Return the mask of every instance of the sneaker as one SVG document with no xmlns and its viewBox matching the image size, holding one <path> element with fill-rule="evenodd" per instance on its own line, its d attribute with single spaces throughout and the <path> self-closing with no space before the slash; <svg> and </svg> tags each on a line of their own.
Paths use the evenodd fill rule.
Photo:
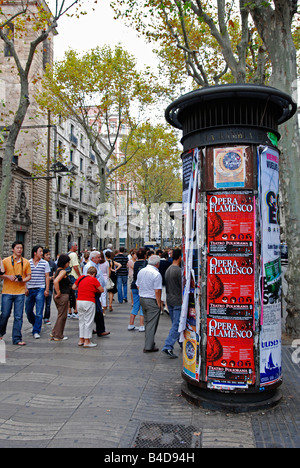
<svg viewBox="0 0 300 468">
<path fill-rule="evenodd" d="M 37 333 L 36 333 L 32 336 L 36 339 L 39 339 L 40 337 L 41 336 Z"/>
<path fill-rule="evenodd" d="M 85 345 L 82 346 L 85 348 L 90 348 L 95 347 L 98 345 L 95 343 L 90 342 L 89 344 Z"/>
<path fill-rule="evenodd" d="M 174 354 L 173 350 L 167 349 L 163 349 L 162 352 L 164 352 L 166 354 L 172 359 L 178 358 L 179 357 L 175 354 Z"/>
<path fill-rule="evenodd" d="M 78 319 L 78 313 L 76 314 L 77 313 L 72 313 L 72 318 L 74 319 Z"/>
<path fill-rule="evenodd" d="M 53 338 L 54 341 L 64 341 L 68 340 L 68 337 L 66 336 L 61 339 L 57 338 Z"/>
<path fill-rule="evenodd" d="M 139 328 L 134 325 L 128 325 L 128 330 L 135 330 Z"/>
<path fill-rule="evenodd" d="M 51 325 L 51 321 L 48 319 L 44 319 L 44 324 L 49 325 Z"/>
<path fill-rule="evenodd" d="M 72 313 L 68 313 L 67 317 L 70 318 L 72 318 Z"/>
<path fill-rule="evenodd" d="M 139 328 L 139 332 L 145 332 L 145 326 L 140 326 Z"/>
</svg>

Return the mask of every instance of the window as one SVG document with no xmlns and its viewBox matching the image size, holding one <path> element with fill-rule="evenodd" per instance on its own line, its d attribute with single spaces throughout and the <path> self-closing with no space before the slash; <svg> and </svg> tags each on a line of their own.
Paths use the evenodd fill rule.
<svg viewBox="0 0 300 468">
<path fill-rule="evenodd" d="M 62 178 L 63 177 L 59 176 L 57 178 L 57 190 L 59 194 L 61 192 L 62 182 Z"/>
<path fill-rule="evenodd" d="M 80 171 L 83 172 L 83 158 L 80 158 Z"/>
<path fill-rule="evenodd" d="M 74 220 L 74 214 L 71 212 L 69 212 L 69 221 L 71 224 Z"/>
<path fill-rule="evenodd" d="M 79 201 L 82 202 L 83 200 L 83 188 L 80 188 Z"/>
<path fill-rule="evenodd" d="M 73 162 L 74 152 L 74 150 L 70 150 L 70 162 Z"/>
</svg>

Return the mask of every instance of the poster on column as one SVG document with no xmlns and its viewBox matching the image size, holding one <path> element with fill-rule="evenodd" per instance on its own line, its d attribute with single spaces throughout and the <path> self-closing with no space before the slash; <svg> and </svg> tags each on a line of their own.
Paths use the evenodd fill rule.
<svg viewBox="0 0 300 468">
<path fill-rule="evenodd" d="M 260 384 L 263 386 L 274 383 L 281 378 L 281 288 L 282 290 L 281 279 L 280 240 L 279 209 L 278 199 L 279 189 L 279 153 L 276 149 L 268 147 L 259 147 L 259 153 L 260 169 L 259 173 L 260 179 L 259 183 L 260 195 L 261 217 L 261 230 L 262 244 L 261 248 L 262 258 L 261 272 L 262 298 L 261 329 L 261 333 L 260 340 L 261 344 L 260 355 Z"/>
<path fill-rule="evenodd" d="M 207 312 L 208 316 L 207 359 L 207 379 L 210 387 L 246 387 L 255 382 L 254 343 L 254 287 L 255 281 L 253 256 L 213 256 L 208 258 L 207 300 L 208 306 Z"/>
<path fill-rule="evenodd" d="M 211 388 L 245 388 L 255 383 L 255 372 L 253 340 L 253 323 L 252 319 L 237 319 L 233 320 L 214 318 L 208 318 L 207 355 L 207 376 L 208 386 Z"/>
<path fill-rule="evenodd" d="M 217 192 L 207 195 L 207 233 L 208 255 L 230 254 L 235 255 L 253 255 L 255 243 L 255 200 L 252 193 L 248 191 L 240 192 L 225 191 L 223 192 Z"/>
<path fill-rule="evenodd" d="M 253 257 L 227 256 L 217 257 L 208 257 L 207 286 L 208 308 L 207 312 L 209 317 L 222 318 L 231 318 L 242 317 L 253 320 L 254 294 L 254 284 L 255 280 L 254 273 Z"/>
<path fill-rule="evenodd" d="M 180 340 L 183 344 L 184 352 L 183 371 L 193 379 L 199 380 L 200 357 L 199 348 L 200 298 L 199 300 L 200 264 L 200 259 L 198 245 L 198 234 L 199 230 L 198 226 L 199 194 L 199 151 L 196 149 L 185 154 L 183 158 L 183 241 L 182 245 L 183 255 L 183 302 L 178 331 L 180 332 Z"/>
</svg>

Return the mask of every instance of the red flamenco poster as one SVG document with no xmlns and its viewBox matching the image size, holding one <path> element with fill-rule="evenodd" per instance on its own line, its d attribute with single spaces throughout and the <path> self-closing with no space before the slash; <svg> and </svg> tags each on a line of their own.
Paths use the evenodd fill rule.
<svg viewBox="0 0 300 468">
<path fill-rule="evenodd" d="M 227 256 L 222 257 L 208 257 L 207 286 L 208 308 L 207 312 L 210 317 L 229 318 L 241 317 L 253 319 L 254 296 L 254 284 L 255 280 L 254 275 L 253 257 L 231 257 Z"/>
<path fill-rule="evenodd" d="M 244 388 L 249 385 L 253 385 L 255 381 L 255 371 L 253 345 L 253 321 L 240 319 L 234 320 L 225 320 L 210 318 L 208 319 L 207 366 L 207 376 L 208 386 L 212 388 L 225 387 Z"/>
<path fill-rule="evenodd" d="M 226 386 L 231 388 L 246 387 L 255 382 L 255 370 L 253 346 L 254 342 L 253 336 L 254 326 L 254 288 L 255 280 L 254 273 L 253 256 L 216 256 L 208 257 L 207 302 L 208 306 L 207 337 L 207 379 L 209 386 L 217 388 Z"/>
</svg>

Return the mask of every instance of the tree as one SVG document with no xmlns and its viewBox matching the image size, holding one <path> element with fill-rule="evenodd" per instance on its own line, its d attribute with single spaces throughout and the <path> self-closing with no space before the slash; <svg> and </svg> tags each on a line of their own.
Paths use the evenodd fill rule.
<svg viewBox="0 0 300 468">
<path fill-rule="evenodd" d="M 118 175 L 124 180 L 130 180 L 135 188 L 135 198 L 141 202 L 140 211 L 145 215 L 145 219 L 148 221 L 149 233 L 150 238 L 155 225 L 157 226 L 157 219 L 162 206 L 168 201 L 172 201 L 180 200 L 182 195 L 182 184 L 180 174 L 181 159 L 176 136 L 174 131 L 161 124 L 152 125 L 149 121 L 139 127 L 132 137 L 128 145 L 128 150 L 136 156 L 125 166 L 121 167 L 118 171 Z"/>
<path fill-rule="evenodd" d="M 65 14 L 76 8 L 79 4 L 79 0 L 56 0 L 55 5 L 55 12 L 51 12 L 44 0 L 33 2 L 29 0 L 15 1 L 8 1 L 0 0 L 0 39 L 4 42 L 7 54 L 13 58 L 14 66 L 13 72 L 19 77 L 20 93 L 17 109 L 10 114 L 9 119 L 5 124 L 5 129 L 4 154 L 2 164 L 2 179 L 0 195 L 0 220 L 1 226 L 5 226 L 7 209 L 9 200 L 9 192 L 12 180 L 12 165 L 17 139 L 30 104 L 30 83 L 33 78 L 30 74 L 35 54 L 39 46 L 45 42 L 57 27 L 59 19 Z M 18 46 L 19 41 L 28 42 L 26 49 L 27 55 L 20 57 Z M 5 229 L 0 229 L 0 252 L 2 252 L 4 240 Z"/>
<path fill-rule="evenodd" d="M 100 203 L 106 203 L 106 181 L 119 167 L 127 163 L 135 154 L 128 151 L 128 144 L 138 124 L 133 115 L 142 110 L 144 105 L 149 105 L 153 100 L 152 93 L 153 87 L 149 71 L 142 73 L 137 71 L 135 58 L 119 45 L 113 49 L 109 46 L 97 47 L 80 56 L 77 52 L 71 49 L 65 53 L 64 59 L 48 69 L 44 83 L 45 91 L 39 98 L 39 102 L 43 104 L 45 108 L 50 108 L 54 114 L 67 117 L 71 116 L 77 120 L 84 130 L 97 161 L 99 178 Z M 115 156 L 116 144 L 121 137 L 125 140 L 124 153 L 121 159 L 117 160 Z M 109 151 L 104 155 L 99 146 L 104 134 Z M 129 134 L 124 136 L 122 130 L 124 123 L 129 130 Z"/>
<path fill-rule="evenodd" d="M 243 83 L 248 81 L 271 85 L 293 96 L 297 101 L 297 52 L 299 29 L 295 24 L 297 20 L 297 0 L 234 0 L 230 3 L 223 0 L 210 1 L 206 0 L 143 0 L 143 15 L 137 14 L 142 4 L 139 0 L 121 0 L 117 3 L 112 2 L 117 13 L 133 22 L 139 31 L 145 33 L 150 40 L 154 40 L 163 45 L 163 52 L 166 56 L 166 46 L 178 49 L 181 53 L 181 63 L 178 59 L 175 64 L 185 67 L 188 76 L 192 77 L 195 86 L 207 86 L 218 81 Z M 287 331 L 296 336 L 300 336 L 300 221 L 299 198 L 300 189 L 299 144 L 299 133 L 297 116 L 282 125 L 280 130 L 282 137 L 280 145 L 282 150 L 280 179 L 286 225 L 286 238 L 289 250 L 289 263 L 287 275 L 288 286 L 287 303 Z"/>
</svg>

